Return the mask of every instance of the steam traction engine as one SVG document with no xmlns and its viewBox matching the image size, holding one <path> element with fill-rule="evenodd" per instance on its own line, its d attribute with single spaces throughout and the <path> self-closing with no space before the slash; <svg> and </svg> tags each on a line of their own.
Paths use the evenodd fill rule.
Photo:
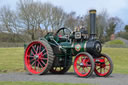
<svg viewBox="0 0 128 85">
<path fill-rule="evenodd" d="M 89 77 L 94 71 L 97 76 L 101 76 L 101 77 L 105 76 L 105 77 L 110 75 L 112 73 L 113 67 L 112 61 L 110 57 L 105 54 L 103 54 L 101 53 L 102 47 L 100 41 L 96 39 L 95 18 L 96 20 L 96 10 L 90 10 L 90 32 L 89 39 L 86 35 L 86 32 L 82 31 L 78 31 L 72 32 L 70 29 L 66 28 L 60 28 L 55 34 L 51 32 L 47 33 L 47 35 L 43 38 L 39 40 L 35 41 L 32 42 L 25 47 L 24 59 L 25 67 L 29 73 L 34 74 L 44 74 L 48 72 L 48 71 L 55 74 L 63 74 L 68 71 L 72 64 L 72 56 L 75 56 L 73 64 L 74 70 L 74 71 L 78 76 L 83 77 Z"/>
</svg>

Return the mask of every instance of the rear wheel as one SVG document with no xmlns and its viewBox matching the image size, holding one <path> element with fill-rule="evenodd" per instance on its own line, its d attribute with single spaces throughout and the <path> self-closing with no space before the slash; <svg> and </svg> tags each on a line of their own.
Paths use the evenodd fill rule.
<svg viewBox="0 0 128 85">
<path fill-rule="evenodd" d="M 101 62 L 95 63 L 95 67 L 94 71 L 96 75 L 102 77 L 106 77 L 110 75 L 112 73 L 113 69 L 113 64 L 111 58 L 105 54 L 101 54 L 100 58 L 104 59 L 104 62 L 99 63 Z"/>
<path fill-rule="evenodd" d="M 52 49 L 49 44 L 45 41 L 41 40 L 42 41 L 34 41 L 30 43 L 27 47 L 25 51 L 24 58 L 25 68 L 26 66 L 27 71 L 31 74 L 43 74 L 47 72 L 49 72 L 47 71 L 51 68 L 54 58 Z"/>
<path fill-rule="evenodd" d="M 58 64 L 57 66 L 54 64 L 53 65 L 50 70 L 51 73 L 56 74 L 63 74 L 67 72 L 70 68 L 72 64 L 72 59 L 67 59 L 66 64 L 65 66 L 65 62 L 59 62 L 59 59 L 57 59 L 57 56 L 54 61 L 54 63 L 59 63 Z"/>
<path fill-rule="evenodd" d="M 81 77 L 88 77 L 92 75 L 94 68 L 94 62 L 92 57 L 89 53 L 83 52 L 79 53 L 75 58 L 74 60 L 74 64 L 73 67 L 74 65 L 74 70 L 77 75 Z"/>
</svg>

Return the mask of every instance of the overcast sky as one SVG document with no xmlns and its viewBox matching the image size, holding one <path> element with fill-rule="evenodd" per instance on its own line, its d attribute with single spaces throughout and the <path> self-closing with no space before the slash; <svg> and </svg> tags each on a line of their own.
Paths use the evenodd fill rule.
<svg viewBox="0 0 128 85">
<path fill-rule="evenodd" d="M 112 16 L 116 16 L 120 18 L 124 21 L 125 24 L 128 24 L 128 0 L 35 0 L 33 1 L 49 2 L 53 4 L 61 7 L 67 12 L 75 11 L 77 14 L 78 15 L 83 15 L 90 9 L 96 9 L 97 11 L 98 12 L 103 11 L 101 10 L 106 9 L 109 15 Z M 10 5 L 11 8 L 15 8 L 16 6 L 16 2 L 18 2 L 18 0 L 0 0 L 0 7 L 4 5 Z"/>
</svg>

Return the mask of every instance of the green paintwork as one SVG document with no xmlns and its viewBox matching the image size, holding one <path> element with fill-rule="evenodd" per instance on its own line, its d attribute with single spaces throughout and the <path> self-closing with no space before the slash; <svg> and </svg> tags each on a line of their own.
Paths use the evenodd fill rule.
<svg viewBox="0 0 128 85">
<path fill-rule="evenodd" d="M 39 39 L 40 40 L 41 40 L 45 41 L 49 43 L 50 46 L 51 44 L 51 48 L 53 46 L 58 46 L 56 47 L 60 48 L 61 52 L 62 50 L 61 54 L 58 54 L 54 53 L 54 55 L 58 57 L 60 60 L 64 59 L 65 61 L 64 67 L 65 66 L 67 65 L 66 61 L 70 61 L 71 64 L 72 62 L 72 56 L 74 56 L 81 52 L 87 51 L 86 50 L 85 46 L 86 48 L 86 42 L 87 44 L 86 40 L 81 41 L 79 40 L 78 40 L 74 42 L 70 42 L 67 40 L 61 39 L 57 36 L 53 35 L 53 33 L 48 33 L 47 35 Z M 28 47 L 27 46 L 27 44 L 24 44 L 24 48 Z M 58 47 L 59 44 L 60 47 Z M 78 48 L 77 46 L 78 44 Z M 78 50 L 80 51 L 77 51 Z"/>
<path fill-rule="evenodd" d="M 73 42 L 72 45 L 72 55 L 76 55 L 80 52 L 85 52 L 86 50 L 86 41 L 80 42 L 82 41 L 75 41 L 77 42 Z M 80 46 L 80 47 L 79 48 L 79 46 Z"/>
</svg>

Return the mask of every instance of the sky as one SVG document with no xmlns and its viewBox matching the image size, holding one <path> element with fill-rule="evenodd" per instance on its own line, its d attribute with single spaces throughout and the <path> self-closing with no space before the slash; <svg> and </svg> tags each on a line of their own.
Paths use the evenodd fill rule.
<svg viewBox="0 0 128 85">
<path fill-rule="evenodd" d="M 68 12 L 69 14 L 72 11 L 76 12 L 77 15 L 82 15 L 86 14 L 89 9 L 96 9 L 99 14 L 102 10 L 107 10 L 107 11 L 109 15 L 110 16 L 114 17 L 116 16 L 120 18 L 121 18 L 124 23 L 124 24 L 128 24 L 128 0 L 33 0 L 36 1 L 40 1 L 44 3 L 45 2 L 49 2 L 64 9 L 64 11 Z M 0 0 L 0 7 L 2 7 L 4 5 L 8 5 L 13 9 L 17 8 L 16 7 L 16 3 L 20 0 Z"/>
</svg>

